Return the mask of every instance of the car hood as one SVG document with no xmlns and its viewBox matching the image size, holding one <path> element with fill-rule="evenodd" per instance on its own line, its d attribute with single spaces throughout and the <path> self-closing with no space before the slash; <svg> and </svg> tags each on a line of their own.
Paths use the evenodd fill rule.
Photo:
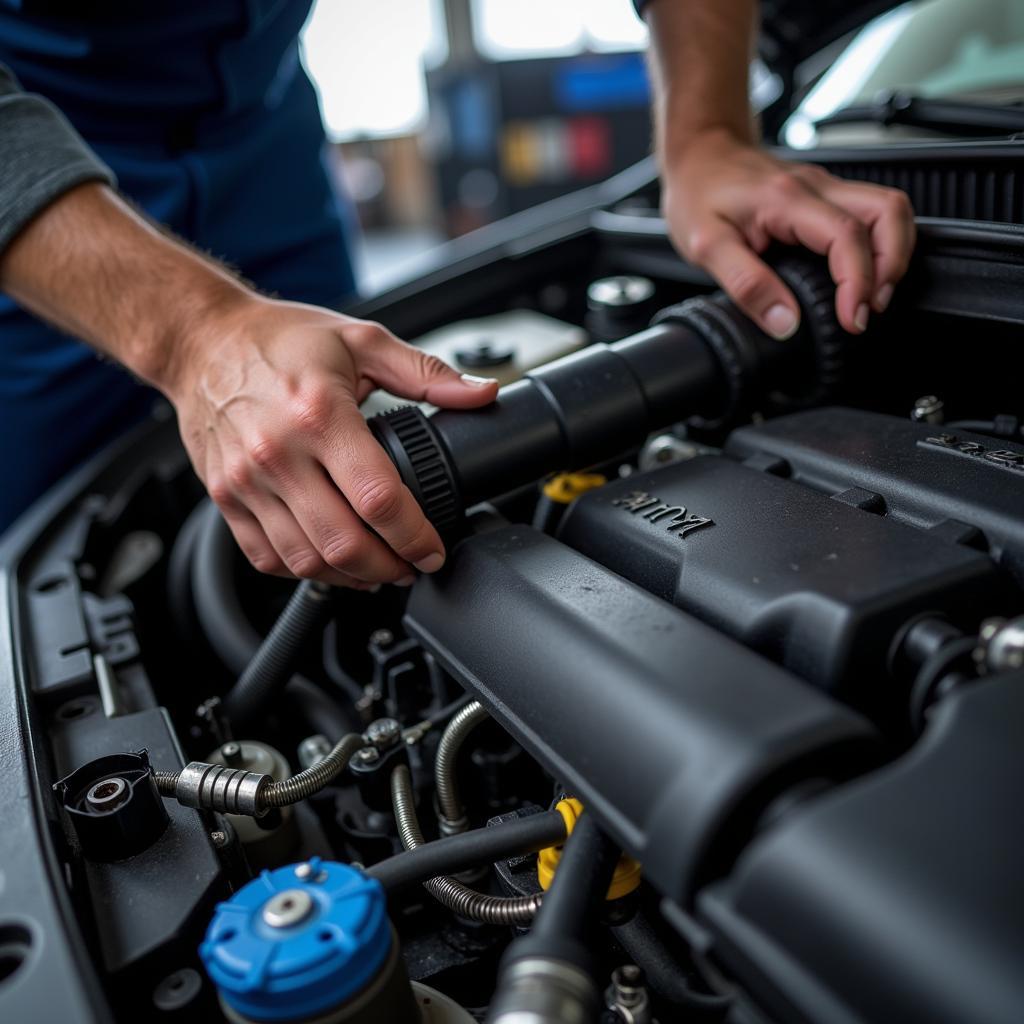
<svg viewBox="0 0 1024 1024">
<path fill-rule="evenodd" d="M 900 5 L 895 0 L 796 0 L 761 0 L 761 54 L 768 66 L 774 69 L 791 68 L 846 34 L 860 27 L 872 18 Z"/>
</svg>

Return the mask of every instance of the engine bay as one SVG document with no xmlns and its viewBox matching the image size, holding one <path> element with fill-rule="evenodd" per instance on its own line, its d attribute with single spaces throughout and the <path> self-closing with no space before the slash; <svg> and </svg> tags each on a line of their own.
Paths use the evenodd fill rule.
<svg viewBox="0 0 1024 1024">
<path fill-rule="evenodd" d="M 1024 238 L 1016 228 L 922 224 L 918 260 L 892 308 L 862 339 L 846 338 L 833 320 L 827 273 L 802 255 L 780 250 L 773 260 L 802 303 L 805 326 L 788 343 L 769 340 L 671 253 L 645 184 L 629 179 L 516 226 L 503 238 L 359 310 L 469 368 L 494 367 L 504 383 L 496 406 L 465 413 L 373 402 L 371 426 L 449 547 L 448 565 L 410 587 L 359 593 L 259 576 L 248 565 L 190 469 L 171 418 L 154 419 L 64 483 L 3 546 L 6 691 L 0 801 L 8 815 L 0 886 L 22 901 L 0 924 L 0 1017 L 21 1022 L 50 985 L 54 1020 L 514 1021 L 1014 1022 L 1024 1011 L 1022 833 L 1015 810 L 1024 707 L 1024 461 L 1020 380 L 1024 303 L 1019 300 Z"/>
</svg>

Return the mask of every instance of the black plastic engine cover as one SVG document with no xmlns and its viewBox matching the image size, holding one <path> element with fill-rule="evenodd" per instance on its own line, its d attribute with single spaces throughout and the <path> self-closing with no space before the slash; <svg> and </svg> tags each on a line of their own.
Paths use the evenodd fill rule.
<svg viewBox="0 0 1024 1024">
<path fill-rule="evenodd" d="M 570 509 L 559 532 L 560 540 L 770 657 L 807 680 L 842 694 L 867 709 L 883 712 L 897 694 L 887 692 L 885 661 L 894 636 L 911 616 L 924 611 L 946 613 L 951 619 L 973 621 L 998 598 L 995 567 L 986 555 L 856 507 L 859 493 L 836 498 L 711 454 L 618 481 L 580 497 Z"/>
<path fill-rule="evenodd" d="M 440 573 L 420 578 L 412 589 L 405 621 L 407 629 L 442 663 L 547 770 L 583 800 L 620 844 L 643 863 L 645 877 L 683 906 L 708 868 L 722 870 L 740 848 L 770 799 L 802 779 L 855 774 L 873 764 L 878 754 L 875 735 L 865 720 L 756 654 L 553 539 L 524 526 L 510 526 L 461 541 Z"/>
<path fill-rule="evenodd" d="M 1024 444 L 971 433 L 952 427 L 935 426 L 847 408 L 822 408 L 782 417 L 760 426 L 740 428 L 730 436 L 726 451 L 739 458 L 785 460 L 774 469 L 789 474 L 792 479 L 831 494 L 855 487 L 875 493 L 888 517 L 953 537 L 975 527 L 987 542 L 992 554 L 1020 585 L 1024 585 Z"/>
<path fill-rule="evenodd" d="M 710 887 L 697 898 L 698 914 L 715 935 L 715 950 L 777 1021 L 789 1022 L 857 1021 L 927 1022 L 931 1024 L 1015 1024 L 1024 1019 L 1024 830 L 1018 805 L 1024 758 L 1019 729 L 1024 718 L 1024 671 L 976 683 L 938 705 L 922 740 L 905 756 L 885 768 L 818 797 L 783 817 L 742 855 L 729 881 Z"/>
</svg>

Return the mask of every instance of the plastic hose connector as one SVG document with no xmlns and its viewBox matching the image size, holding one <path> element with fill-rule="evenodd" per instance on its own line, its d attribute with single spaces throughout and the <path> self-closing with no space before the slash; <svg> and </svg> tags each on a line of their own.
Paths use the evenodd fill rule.
<svg viewBox="0 0 1024 1024">
<path fill-rule="evenodd" d="M 443 537 L 451 535 L 460 524 L 462 507 L 455 476 L 448 458 L 426 416 L 418 406 L 404 406 L 373 417 L 367 421 L 370 429 L 395 463 L 403 480 L 413 493 L 428 519 Z"/>
</svg>

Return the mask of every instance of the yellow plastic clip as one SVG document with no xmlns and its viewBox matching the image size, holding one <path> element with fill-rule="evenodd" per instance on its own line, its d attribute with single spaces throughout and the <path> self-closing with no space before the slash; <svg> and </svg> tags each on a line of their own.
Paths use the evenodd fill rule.
<svg viewBox="0 0 1024 1024">
<path fill-rule="evenodd" d="M 543 492 L 546 497 L 559 504 L 567 505 L 580 495 L 607 483 L 606 477 L 601 474 L 576 472 L 578 473 L 560 473 L 549 479 L 543 486 Z"/>
<path fill-rule="evenodd" d="M 636 860 L 623 854 L 620 858 L 606 896 L 607 900 L 618 899 L 631 893 L 639 886 L 641 877 L 641 866 Z M 543 890 L 549 889 L 562 853 L 560 845 L 541 850 L 538 855 L 537 870 L 538 880 Z M 566 826 L 567 835 L 571 833 L 583 809 L 581 802 L 573 797 L 559 801 L 555 808 L 562 816 Z"/>
</svg>

